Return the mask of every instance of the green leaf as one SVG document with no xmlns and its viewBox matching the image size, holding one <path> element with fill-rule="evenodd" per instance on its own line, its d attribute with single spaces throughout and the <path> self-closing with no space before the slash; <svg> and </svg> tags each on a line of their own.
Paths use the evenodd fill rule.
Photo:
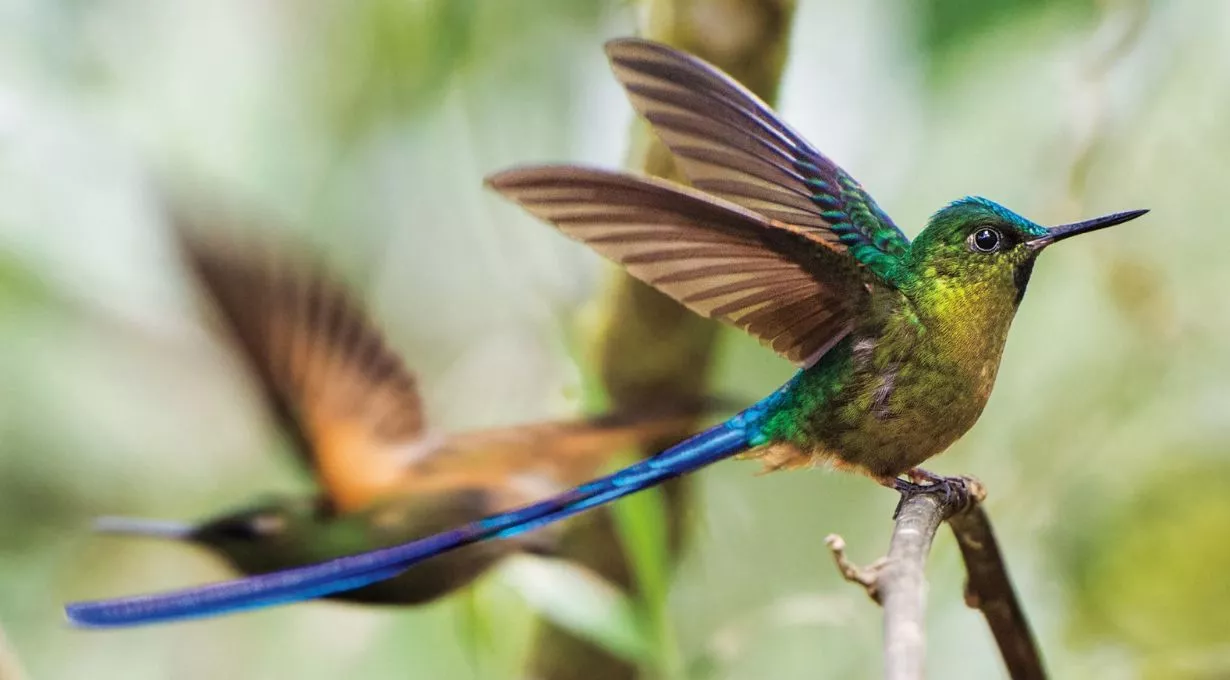
<svg viewBox="0 0 1230 680">
<path fill-rule="evenodd" d="M 668 605 L 672 569 L 668 533 L 669 518 L 665 498 L 659 486 L 636 493 L 612 505 L 611 512 L 615 528 L 630 564 L 640 594 L 639 607 L 642 624 L 649 634 L 653 644 L 652 660 L 655 677 L 665 678 L 683 677 L 682 662 L 670 620 Z"/>
<path fill-rule="evenodd" d="M 547 620 L 602 647 L 630 663 L 641 664 L 650 658 L 651 644 L 642 626 L 634 604 L 624 593 L 588 569 L 567 561 L 520 555 L 506 561 L 499 573 L 500 580 L 517 591 L 535 611 Z"/>
<path fill-rule="evenodd" d="M 1066 23 L 1073 24 L 1091 20 L 1096 6 L 1092 0 L 921 0 L 914 5 L 917 14 L 919 37 L 923 54 L 928 58 L 932 69 L 942 68 L 943 63 L 954 54 L 978 39 L 1009 25 L 1015 25 L 1032 20 L 1043 12 L 1055 12 L 1064 14 Z"/>
</svg>

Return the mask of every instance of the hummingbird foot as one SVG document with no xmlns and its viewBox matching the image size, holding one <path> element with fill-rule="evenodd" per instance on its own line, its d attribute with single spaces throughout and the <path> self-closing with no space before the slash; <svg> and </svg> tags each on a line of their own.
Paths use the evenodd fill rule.
<svg viewBox="0 0 1230 680">
<path fill-rule="evenodd" d="M 919 494 L 931 494 L 942 495 L 942 500 L 945 505 L 954 508 L 965 508 L 970 505 L 972 497 L 968 481 L 966 477 L 947 477 L 933 473 L 921 468 L 913 468 L 905 473 L 909 481 L 895 477 L 878 479 L 881 485 L 894 489 L 901 494 L 901 498 L 893 514 L 893 519 L 896 519 L 904 503 L 910 498 Z"/>
<path fill-rule="evenodd" d="M 925 469 L 916 467 L 909 470 L 904 474 L 908 479 L 916 484 L 925 484 L 930 485 L 943 483 L 961 478 L 951 478 L 931 472 Z"/>
</svg>

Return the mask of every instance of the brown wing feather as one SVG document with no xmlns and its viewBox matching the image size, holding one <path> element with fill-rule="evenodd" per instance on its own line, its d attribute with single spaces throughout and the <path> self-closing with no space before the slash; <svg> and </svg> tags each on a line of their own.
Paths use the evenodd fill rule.
<svg viewBox="0 0 1230 680">
<path fill-rule="evenodd" d="M 338 511 L 358 509 L 397 483 L 405 458 L 396 454 L 418 443 L 423 433 L 422 408 L 415 380 L 356 300 L 318 264 L 269 242 L 207 235 L 202 213 L 181 211 L 176 217 L 185 256 L 257 376 L 271 404 Z"/>
<path fill-rule="evenodd" d="M 459 433 L 449 437 L 435 455 L 408 470 L 400 489 L 414 494 L 459 487 L 501 489 L 522 503 L 537 501 L 592 479 L 618 455 L 659 442 L 665 436 L 678 435 L 680 429 L 696 425 L 698 420 L 733 412 L 747 405 L 745 401 L 722 397 L 704 397 L 690 401 L 663 403 L 641 403 L 635 408 L 568 421 L 538 423 Z"/>
<path fill-rule="evenodd" d="M 693 56 L 655 42 L 632 38 L 610 41 L 606 48 L 613 73 L 625 88 L 633 105 L 670 149 L 692 185 L 773 219 L 799 226 L 806 235 L 846 251 L 882 276 L 909 247 L 906 237 L 855 180 L 782 121 L 761 99 L 717 68 Z"/>
<path fill-rule="evenodd" d="M 795 363 L 806 363 L 848 331 L 850 320 L 867 295 L 853 261 L 825 242 L 733 204 L 669 182 L 573 166 L 548 166 L 509 170 L 486 180 L 494 189 L 625 268 L 631 273 L 698 313 L 738 326 Z"/>
</svg>

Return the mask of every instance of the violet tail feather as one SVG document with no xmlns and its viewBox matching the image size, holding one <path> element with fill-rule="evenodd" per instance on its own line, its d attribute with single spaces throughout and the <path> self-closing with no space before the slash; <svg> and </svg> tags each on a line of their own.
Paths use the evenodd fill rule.
<svg viewBox="0 0 1230 680">
<path fill-rule="evenodd" d="M 396 576 L 408 568 L 433 556 L 484 540 L 509 538 L 645 489 L 746 450 L 752 444 L 746 418 L 763 407 L 756 405 L 731 419 L 637 463 L 546 500 L 502 513 L 417 541 L 308 566 L 165 593 L 72 603 L 64 608 L 71 624 L 85 628 L 112 628 L 197 619 L 303 601 L 361 587 Z"/>
</svg>

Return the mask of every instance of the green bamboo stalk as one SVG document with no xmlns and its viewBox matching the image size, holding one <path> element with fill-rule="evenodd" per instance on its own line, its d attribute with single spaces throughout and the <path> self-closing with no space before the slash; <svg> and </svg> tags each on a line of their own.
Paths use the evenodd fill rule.
<svg viewBox="0 0 1230 680">
<path fill-rule="evenodd" d="M 613 408 L 640 406 L 650 401 L 692 401 L 705 393 L 718 331 L 718 324 L 689 312 L 676 302 L 618 270 L 609 281 L 601 305 L 592 348 L 595 370 L 606 388 Z M 692 52 L 723 69 L 767 101 L 775 101 L 787 52 L 795 0 L 642 0 L 643 36 Z M 592 513 L 568 534 L 565 555 L 597 572 L 646 604 L 648 622 L 667 647 L 673 646 L 661 616 L 666 594 L 663 585 L 647 582 L 642 565 L 630 566 L 637 556 L 626 553 L 627 536 L 607 512 Z M 545 680 L 629 680 L 642 674 L 638 668 L 555 626 L 543 624 L 529 662 L 529 676 Z M 638 121 L 628 165 L 652 175 L 682 180 L 667 149 L 655 138 L 642 121 Z M 685 478 L 663 486 L 667 559 L 671 563 L 684 539 L 683 521 L 688 499 L 689 482 Z M 690 426 L 657 443 L 648 455 L 691 434 Z M 658 658 L 656 675 L 670 675 L 675 662 Z"/>
</svg>

